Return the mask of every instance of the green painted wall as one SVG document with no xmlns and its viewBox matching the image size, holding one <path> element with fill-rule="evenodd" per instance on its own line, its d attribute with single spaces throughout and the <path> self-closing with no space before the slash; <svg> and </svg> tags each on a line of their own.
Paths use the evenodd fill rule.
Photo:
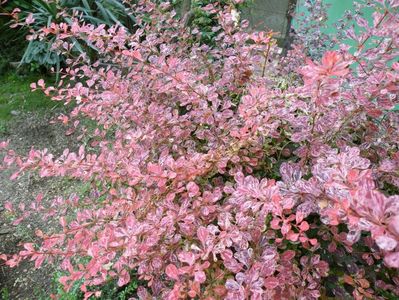
<svg viewBox="0 0 399 300">
<path fill-rule="evenodd" d="M 343 15 L 346 10 L 354 9 L 353 8 L 353 1 L 349 0 L 325 0 L 324 2 L 331 5 L 331 6 L 328 11 L 328 20 L 327 24 L 329 25 L 327 29 L 326 28 L 325 33 L 330 33 L 334 34 L 335 32 L 334 28 L 333 27 L 334 22 L 338 21 Z"/>
<path fill-rule="evenodd" d="M 328 10 L 328 15 L 327 28 L 323 29 L 322 31 L 327 34 L 331 34 L 335 35 L 336 31 L 333 25 L 336 22 L 343 16 L 346 10 L 353 10 L 354 7 L 353 4 L 356 0 L 324 0 L 324 3 L 331 5 Z M 298 0 L 296 8 L 296 14 L 298 15 L 302 13 L 306 13 L 306 11 L 302 4 L 304 0 Z M 364 11 L 365 13 L 364 18 L 370 22 L 372 21 L 372 15 L 373 9 L 369 9 Z M 297 25 L 294 18 L 293 27 L 295 28 Z M 355 24 L 355 29 L 360 29 Z"/>
</svg>

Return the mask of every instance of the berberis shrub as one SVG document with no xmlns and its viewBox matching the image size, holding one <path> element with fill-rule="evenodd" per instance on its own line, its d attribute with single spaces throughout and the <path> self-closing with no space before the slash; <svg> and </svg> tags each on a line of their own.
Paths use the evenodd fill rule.
<svg viewBox="0 0 399 300">
<path fill-rule="evenodd" d="M 13 178 L 32 170 L 44 177 L 61 176 L 92 184 L 92 191 L 84 195 L 49 199 L 40 194 L 29 209 L 7 203 L 6 207 L 11 213 L 25 217 L 33 212 L 59 219 L 60 231 L 49 233 L 36 229 L 42 244 L 24 243 L 21 253 L 1 255 L 7 265 L 15 266 L 25 259 L 32 259 L 38 268 L 44 261 L 57 262 L 67 274 L 59 279 L 66 289 L 83 279 L 81 290 L 89 297 L 101 294 L 94 288 L 114 277 L 120 286 L 127 284 L 133 269 L 142 283 L 136 295 L 141 299 L 315 299 L 319 297 L 393 299 L 399 296 L 399 117 L 398 113 L 399 69 L 399 0 L 379 1 L 373 3 L 373 21 L 369 23 L 360 18 L 361 32 L 347 32 L 358 46 L 353 48 L 343 45 L 338 50 L 325 52 L 320 62 L 306 59 L 296 46 L 290 55 L 291 62 L 303 65 L 296 71 L 301 78 L 282 90 L 269 75 L 268 57 L 275 49 L 271 33 L 248 33 L 235 23 L 230 13 L 214 4 L 203 8 L 217 15 L 219 25 L 212 29 L 217 33 L 213 47 L 199 43 L 200 37 L 181 24 L 168 4 L 142 1 L 134 7 L 138 26 L 136 33 L 127 33 L 123 28 L 88 25 L 76 18 L 69 24 L 51 24 L 35 33 L 37 39 L 56 34 L 58 40 L 57 51 L 69 52 L 69 37 L 87 41 L 99 49 L 100 61 L 92 62 L 83 54 L 69 61 L 63 80 L 57 87 L 48 86 L 42 81 L 32 85 L 32 89 L 41 89 L 55 100 L 75 104 L 69 116 L 60 116 L 61 121 L 82 133 L 80 137 L 85 142 L 76 153 L 67 149 L 58 158 L 44 150 L 32 149 L 26 157 L 19 157 L 2 142 L 5 153 L 4 167 L 19 166 Z M 87 118 L 97 125 L 81 129 L 79 122 Z"/>
</svg>

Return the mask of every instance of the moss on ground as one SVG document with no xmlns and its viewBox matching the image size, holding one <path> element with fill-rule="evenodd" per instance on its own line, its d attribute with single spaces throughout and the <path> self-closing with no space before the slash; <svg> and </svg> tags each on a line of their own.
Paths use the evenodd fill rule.
<svg viewBox="0 0 399 300">
<path fill-rule="evenodd" d="M 32 111 L 36 111 L 52 109 L 60 105 L 60 104 L 50 100 L 50 98 L 45 96 L 43 92 L 39 91 L 31 92 L 30 83 L 35 82 L 41 78 L 41 76 L 36 74 L 25 76 L 20 76 L 14 73 L 8 73 L 0 75 L 0 131 L 5 130 L 6 122 L 12 119 L 13 116 L 23 112 Z"/>
</svg>

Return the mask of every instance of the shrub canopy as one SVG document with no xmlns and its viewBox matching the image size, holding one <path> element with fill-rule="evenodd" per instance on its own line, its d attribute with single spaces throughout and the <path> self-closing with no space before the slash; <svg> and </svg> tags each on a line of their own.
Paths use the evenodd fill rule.
<svg viewBox="0 0 399 300">
<path fill-rule="evenodd" d="M 399 79 L 399 0 L 374 1 L 373 23 L 364 25 L 361 33 L 347 32 L 358 45 L 353 55 L 344 44 L 338 51 L 326 51 L 319 62 L 305 58 L 303 47 L 297 46 L 276 65 L 268 61 L 277 53 L 271 32 L 246 33 L 232 18 L 231 10 L 211 4 L 202 8 L 216 17 L 219 25 L 211 29 L 216 33 L 213 46 L 201 44 L 200 30 L 184 27 L 168 4 L 143 1 L 134 6 L 138 30 L 130 34 L 123 27 L 87 24 L 76 16 L 71 23 L 52 23 L 33 33 L 38 39 L 57 35 L 56 49 L 66 54 L 72 48 L 71 37 L 89 42 L 98 49 L 99 59 L 93 62 L 84 53 L 68 61 L 59 86 L 47 86 L 43 80 L 31 85 L 33 89 L 41 89 L 54 100 L 75 104 L 70 115 L 58 118 L 72 130 L 79 130 L 82 145 L 77 153 L 66 149 L 58 158 L 44 150 L 32 149 L 26 157 L 19 157 L 11 150 L 5 150 L 4 166 L 18 165 L 14 179 L 27 171 L 37 171 L 42 177 L 61 176 L 91 183 L 92 189 L 88 194 L 48 199 L 39 194 L 29 209 L 7 203 L 7 209 L 16 215 L 20 210 L 24 218 L 34 211 L 60 220 L 60 232 L 50 234 L 37 229 L 37 236 L 43 240 L 40 245 L 25 243 L 19 254 L 1 256 L 10 267 L 29 257 L 38 268 L 45 261 L 57 261 L 67 274 L 60 280 L 68 290 L 75 281 L 85 279 L 81 288 L 88 296 L 100 294 L 91 288 L 115 277 L 121 287 L 130 281 L 130 271 L 135 270 L 144 283 L 137 292 L 140 299 L 175 299 L 188 298 L 215 299 L 314 299 L 322 296 L 353 297 L 359 299 L 398 295 L 399 242 L 399 151 L 398 83 Z M 94 125 L 84 128 L 78 124 L 88 118 Z M 366 42 L 374 43 L 375 47 L 364 48 Z M 285 85 L 281 85 L 281 78 L 288 78 Z"/>
</svg>

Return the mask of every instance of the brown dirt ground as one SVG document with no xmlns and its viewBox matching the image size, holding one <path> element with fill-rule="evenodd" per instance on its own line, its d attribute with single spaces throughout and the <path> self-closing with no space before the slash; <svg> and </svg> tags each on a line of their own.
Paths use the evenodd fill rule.
<svg viewBox="0 0 399 300">
<path fill-rule="evenodd" d="M 27 208 L 39 192 L 46 192 L 47 197 L 65 194 L 71 184 L 62 179 L 54 178 L 49 179 L 41 178 L 33 174 L 26 174 L 14 181 L 9 180 L 12 170 L 0 171 L 0 253 L 15 253 L 19 248 L 19 243 L 23 241 L 35 241 L 34 231 L 39 228 L 47 230 L 58 227 L 58 220 L 44 220 L 37 216 L 33 215 L 16 227 L 10 225 L 10 218 L 4 208 L 4 203 L 9 200 L 16 205 L 24 202 Z M 46 115 L 35 113 L 27 113 L 19 115 L 10 122 L 6 132 L 0 133 L 0 141 L 10 139 L 10 148 L 23 155 L 29 151 L 32 145 L 37 149 L 48 148 L 51 153 L 61 154 L 64 149 L 76 150 L 77 146 L 74 137 L 65 136 L 65 129 L 59 123 L 49 124 L 50 117 L 58 114 L 53 112 Z M 54 266 L 44 265 L 38 270 L 34 269 L 33 263 L 24 261 L 20 266 L 12 269 L 0 263 L 0 300 L 2 296 L 1 290 L 9 293 L 8 299 L 38 299 L 38 295 L 47 298 L 51 292 L 54 273 Z"/>
</svg>

